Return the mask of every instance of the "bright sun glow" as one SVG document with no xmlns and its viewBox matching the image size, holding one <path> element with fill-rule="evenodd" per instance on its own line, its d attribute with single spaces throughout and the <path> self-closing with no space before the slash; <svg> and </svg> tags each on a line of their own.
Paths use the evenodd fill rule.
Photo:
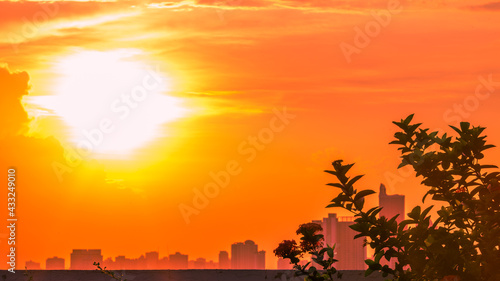
<svg viewBox="0 0 500 281">
<path fill-rule="evenodd" d="M 139 50 L 122 49 L 107 52 L 83 51 L 62 59 L 56 65 L 56 70 L 59 74 L 59 78 L 55 86 L 53 96 L 36 97 L 33 102 L 60 117 L 69 128 L 69 140 L 82 152 L 89 153 L 126 155 L 156 138 L 163 136 L 164 132 L 163 124 L 176 119 L 184 115 L 186 111 L 180 104 L 180 99 L 165 94 L 169 91 L 169 81 L 163 74 L 153 67 L 135 59 L 141 52 Z"/>
</svg>

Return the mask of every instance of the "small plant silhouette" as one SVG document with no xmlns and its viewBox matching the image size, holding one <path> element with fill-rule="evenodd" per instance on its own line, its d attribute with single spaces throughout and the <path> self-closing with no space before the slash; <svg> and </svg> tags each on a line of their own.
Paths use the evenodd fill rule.
<svg viewBox="0 0 500 281">
<path fill-rule="evenodd" d="M 296 240 L 283 240 L 274 251 L 275 255 L 284 259 L 289 259 L 295 270 L 294 276 L 306 276 L 304 280 L 311 281 L 316 281 L 333 280 L 335 273 L 339 279 L 343 275 L 332 265 L 337 261 L 334 257 L 335 244 L 332 248 L 328 245 L 324 247 L 324 235 L 319 233 L 323 230 L 320 224 L 313 223 L 300 224 L 296 233 L 301 235 L 301 241 L 298 246 Z M 310 254 L 313 261 L 323 269 L 319 270 L 309 262 L 302 265 L 300 263 L 300 258 L 304 256 L 304 254 Z M 278 278 L 282 276 L 277 276 Z"/>
<path fill-rule="evenodd" d="M 126 281 L 128 280 L 123 278 L 125 277 L 123 275 L 119 276 L 116 275 L 115 272 L 111 271 L 106 269 L 106 267 L 103 268 L 101 267 L 99 262 L 95 262 L 92 264 L 98 268 L 95 270 L 99 271 L 104 274 L 107 275 L 116 280 L 122 281 Z"/>
<path fill-rule="evenodd" d="M 24 271 L 23 275 L 26 276 L 28 281 L 32 281 L 34 280 L 33 273 L 28 270 L 26 266 L 25 269 L 25 273 Z"/>
</svg>

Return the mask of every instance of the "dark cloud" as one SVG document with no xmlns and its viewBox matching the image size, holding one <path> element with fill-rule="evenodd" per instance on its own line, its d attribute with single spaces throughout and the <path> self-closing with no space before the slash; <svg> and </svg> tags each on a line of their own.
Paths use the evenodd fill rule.
<svg viewBox="0 0 500 281">
<path fill-rule="evenodd" d="M 14 135 L 26 128 L 26 125 L 29 120 L 28 116 L 21 103 L 21 100 L 23 96 L 28 94 L 29 86 L 29 75 L 25 72 L 16 72 L 12 73 L 7 67 L 0 67 L 0 111 L 3 115 L 0 121 L 0 137 L 4 137 L 10 135 Z"/>
</svg>

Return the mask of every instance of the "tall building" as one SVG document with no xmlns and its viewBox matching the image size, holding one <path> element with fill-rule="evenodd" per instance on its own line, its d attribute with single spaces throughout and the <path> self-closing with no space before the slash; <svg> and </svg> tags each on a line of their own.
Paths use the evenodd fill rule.
<svg viewBox="0 0 500 281">
<path fill-rule="evenodd" d="M 92 270 L 96 268 L 93 264 L 94 262 L 103 263 L 103 257 L 100 249 L 74 249 L 70 256 L 70 270 Z"/>
<path fill-rule="evenodd" d="M 177 252 L 173 255 L 169 255 L 169 260 L 170 268 L 175 269 L 188 269 L 188 255 L 184 255 L 178 252 Z"/>
<path fill-rule="evenodd" d="M 219 269 L 230 269 L 230 264 L 229 255 L 227 251 L 220 251 L 219 256 Z"/>
<path fill-rule="evenodd" d="M 244 268 L 243 264 L 244 248 L 245 247 L 244 243 L 239 242 L 231 245 L 231 269 L 240 269 Z"/>
<path fill-rule="evenodd" d="M 399 223 L 404 220 L 405 214 L 405 195 L 389 195 L 387 194 L 385 185 L 381 183 L 380 187 L 379 200 L 379 206 L 383 208 L 378 215 L 384 216 L 389 219 L 399 214 L 399 217 L 395 220 Z"/>
<path fill-rule="evenodd" d="M 329 213 L 327 218 L 323 218 L 322 224 L 321 224 L 323 229 L 323 233 L 325 241 L 324 241 L 326 245 L 333 246 L 337 241 L 337 221 L 338 223 L 337 215 L 334 213 Z"/>
<path fill-rule="evenodd" d="M 148 252 L 145 257 L 146 267 L 146 269 L 159 269 L 158 265 L 159 259 L 159 253 L 157 252 Z"/>
<path fill-rule="evenodd" d="M 231 269 L 265 269 L 265 251 L 258 251 L 258 246 L 252 240 L 248 240 L 243 243 L 236 243 L 232 244 L 231 249 Z"/>
<path fill-rule="evenodd" d="M 312 222 L 321 225 L 323 229 L 322 234 L 324 235 L 325 243 L 330 246 L 336 245 L 335 248 L 335 259 L 339 260 L 335 265 L 336 269 L 349 270 L 365 270 L 366 249 L 363 246 L 363 238 L 354 239 L 354 237 L 357 233 L 353 230 L 349 228 L 349 225 L 353 224 L 353 217 L 339 217 L 334 213 L 330 213 L 326 219 L 320 220 L 313 220 Z"/>
<path fill-rule="evenodd" d="M 379 214 L 379 216 L 383 216 L 389 219 L 399 214 L 398 218 L 395 220 L 399 223 L 405 219 L 405 195 L 387 195 L 386 188 L 384 184 L 380 184 L 379 201 L 379 205 L 382 209 Z M 397 260 L 393 258 L 389 263 L 384 257 L 383 257 L 380 263 L 383 265 L 387 265 L 393 269 Z"/>
<path fill-rule="evenodd" d="M 41 268 L 40 263 L 38 263 L 30 260 L 25 262 L 25 267 L 29 270 L 40 270 Z"/>
<path fill-rule="evenodd" d="M 354 224 L 354 217 L 339 217 L 339 220 L 337 224 L 337 231 L 336 258 L 338 261 L 336 264 L 337 269 L 360 270 L 364 270 L 366 267 L 364 262 L 367 258 L 366 249 L 363 245 L 364 239 L 362 238 L 354 239 L 354 236 L 358 233 L 350 228 L 350 225 Z"/>
<path fill-rule="evenodd" d="M 266 252 L 262 250 L 257 252 L 256 263 L 256 269 L 265 269 L 265 256 Z"/>
<path fill-rule="evenodd" d="M 49 270 L 64 270 L 65 268 L 65 260 L 62 258 L 54 257 L 52 258 L 48 258 L 46 261 L 46 269 Z"/>
</svg>

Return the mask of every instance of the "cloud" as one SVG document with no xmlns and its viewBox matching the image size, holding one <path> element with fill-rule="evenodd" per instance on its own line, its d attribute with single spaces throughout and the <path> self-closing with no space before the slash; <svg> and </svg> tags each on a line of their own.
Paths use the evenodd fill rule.
<svg viewBox="0 0 500 281">
<path fill-rule="evenodd" d="M 268 10 L 270 9 L 275 10 L 279 9 L 286 10 L 301 10 L 309 12 L 327 12 L 347 14 L 356 13 L 360 13 L 359 9 L 372 8 L 383 8 L 387 5 L 386 1 L 373 1 L 368 4 L 360 1 L 355 2 L 351 1 L 324 1 L 320 0 L 312 1 L 280 0 L 210 0 L 198 0 L 196 1 L 179 1 L 157 2 L 150 2 L 146 5 L 150 8 L 175 9 L 182 7 L 205 8 L 215 8 L 221 10 Z"/>
<path fill-rule="evenodd" d="M 6 67 L 0 67 L 0 113 L 1 111 L 4 117 L 0 119 L 0 138 L 11 135 L 15 135 L 27 128 L 26 125 L 29 121 L 28 116 L 21 103 L 21 100 L 23 96 L 28 94 L 29 86 L 29 75 L 25 72 L 12 72 Z"/>
<path fill-rule="evenodd" d="M 484 4 L 480 5 L 471 6 L 467 7 L 471 10 L 480 10 L 495 11 L 499 11 L 500 9 L 500 2 L 491 2 L 489 3 Z"/>
<path fill-rule="evenodd" d="M 309 1 L 297 0 L 188 0 L 170 1 L 158 2 L 154 0 L 146 3 L 149 7 L 160 8 L 167 8 L 171 9 L 178 8 L 183 6 L 215 8 L 224 9 L 243 9 L 247 10 L 270 9 L 305 9 L 303 10 L 317 9 L 318 11 L 326 9 L 345 9 L 345 11 L 357 9 L 387 8 L 387 0 L 365 1 L 358 1 L 338 0 L 334 1 L 328 0 L 313 0 Z"/>
<path fill-rule="evenodd" d="M 376 8 L 387 8 L 387 1 L 383 0 L 369 1 L 347 1 L 339 0 L 335 1 L 327 0 L 313 0 L 309 1 L 295 0 L 275 0 L 275 5 L 284 6 L 284 7 L 303 8 L 305 9 L 310 8 L 341 8 L 345 9 Z"/>
</svg>

